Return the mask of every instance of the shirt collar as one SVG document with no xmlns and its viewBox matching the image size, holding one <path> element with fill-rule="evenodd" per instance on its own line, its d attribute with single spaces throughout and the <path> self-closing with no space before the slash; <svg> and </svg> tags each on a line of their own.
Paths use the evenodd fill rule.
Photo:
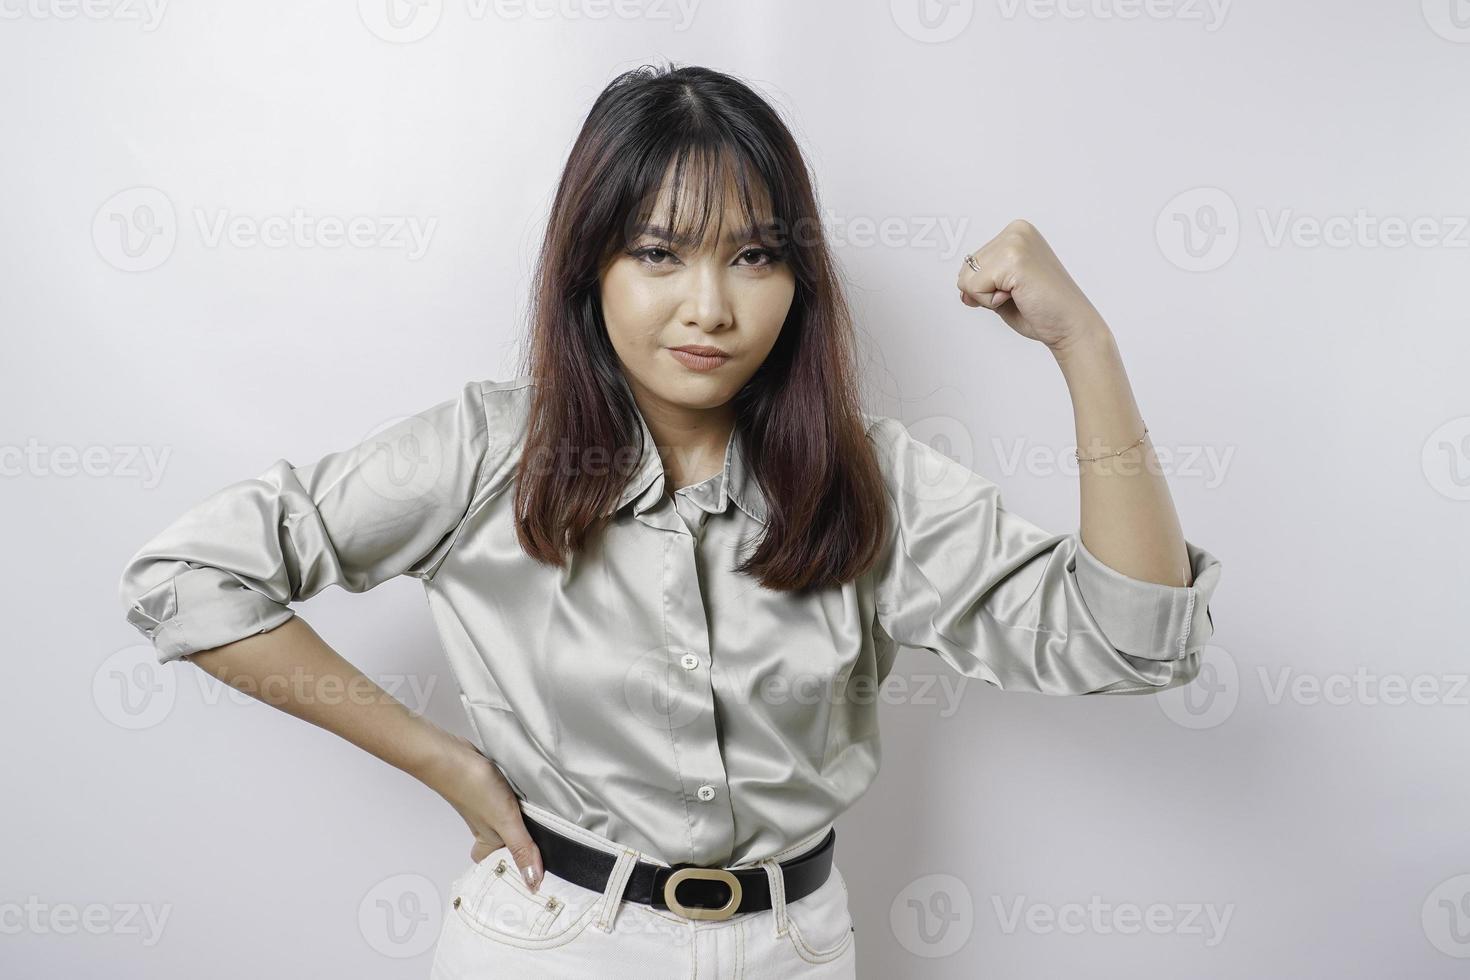
<svg viewBox="0 0 1470 980">
<path fill-rule="evenodd" d="M 766 503 L 757 481 L 753 479 L 747 467 L 738 432 L 732 431 L 726 447 L 721 473 L 702 484 L 689 495 L 703 509 L 712 513 L 722 513 L 730 500 L 752 518 L 765 525 L 767 515 Z M 663 464 L 650 429 L 635 403 L 634 412 L 637 417 L 642 437 L 642 457 L 615 504 L 608 509 L 609 513 L 622 509 L 632 502 L 637 515 L 657 505 L 666 492 L 666 482 Z"/>
</svg>

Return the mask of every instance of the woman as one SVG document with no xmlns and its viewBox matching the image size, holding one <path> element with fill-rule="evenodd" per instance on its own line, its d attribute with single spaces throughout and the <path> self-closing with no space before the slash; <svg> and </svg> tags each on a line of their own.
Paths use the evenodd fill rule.
<svg viewBox="0 0 1470 980">
<path fill-rule="evenodd" d="M 1196 676 L 1220 563 L 1183 538 L 1108 327 L 1033 228 L 1017 221 L 966 259 L 957 279 L 962 301 L 987 308 L 1056 355 L 1075 404 L 1082 502 L 1081 534 L 1051 534 L 1002 508 L 997 486 L 912 437 L 899 421 L 859 410 L 851 331 L 801 151 L 773 109 L 745 84 L 710 69 L 640 69 L 618 77 L 597 99 L 570 154 L 554 203 L 539 264 L 528 359 L 516 378 L 479 381 L 356 446 L 299 468 L 281 459 L 259 477 L 228 486 L 184 515 L 134 556 L 121 581 L 130 621 L 155 643 L 161 663 L 183 658 L 419 777 L 460 812 L 473 834 L 472 864 L 452 886 L 433 966 L 434 976 L 854 977 L 853 931 L 831 823 L 870 785 L 880 761 L 875 686 L 887 676 L 899 644 L 926 649 L 960 672 L 1008 689 L 1063 694 L 1157 692 Z M 402 573 L 422 579 L 478 745 L 444 732 L 380 692 L 294 615 L 289 605 L 334 584 L 358 593 Z M 306 697 L 269 679 L 302 676 L 374 697 Z"/>
</svg>

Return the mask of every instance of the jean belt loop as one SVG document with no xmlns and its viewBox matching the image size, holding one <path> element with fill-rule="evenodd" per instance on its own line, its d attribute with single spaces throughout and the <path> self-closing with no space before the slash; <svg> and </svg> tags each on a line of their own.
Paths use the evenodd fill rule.
<svg viewBox="0 0 1470 980">
<path fill-rule="evenodd" d="M 787 934 L 787 914 L 783 872 L 778 861 L 774 858 L 769 858 L 759 862 L 766 872 L 768 878 L 775 929 L 775 937 L 780 938 Z"/>
<path fill-rule="evenodd" d="M 612 932 L 616 917 L 620 908 L 629 877 L 638 859 L 638 852 L 625 848 L 618 857 L 609 875 L 600 906 L 596 926 L 606 933 Z"/>
</svg>

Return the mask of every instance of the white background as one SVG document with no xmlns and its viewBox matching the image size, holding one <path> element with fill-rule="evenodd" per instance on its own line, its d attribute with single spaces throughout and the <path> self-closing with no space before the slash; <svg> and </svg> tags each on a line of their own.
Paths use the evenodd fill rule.
<svg viewBox="0 0 1470 980">
<path fill-rule="evenodd" d="M 452 808 L 409 778 L 342 741 L 244 698 L 226 696 L 201 670 L 153 667 L 114 592 L 128 555 L 195 501 L 275 460 L 303 463 L 451 395 L 465 379 L 510 377 L 529 277 L 555 178 L 592 98 L 619 71 L 652 59 L 707 65 L 740 75 L 777 103 L 809 155 L 859 321 L 868 400 L 1003 486 L 1007 506 L 1052 529 L 1077 521 L 1068 394 L 1052 358 L 995 317 L 957 302 L 960 250 L 980 247 L 1012 217 L 1035 222 L 1113 327 L 1188 537 L 1222 558 L 1216 629 L 1202 677 L 1188 689 L 1153 698 L 1046 698 L 988 689 L 977 680 L 884 707 L 884 768 L 872 792 L 840 820 L 837 858 L 851 886 L 862 977 L 1463 977 L 1470 962 L 1465 594 L 1470 529 L 1470 8 L 1464 2 L 781 2 L 499 4 L 426 0 L 392 20 L 383 4 L 269 2 L 146 6 L 0 0 L 0 359 L 7 639 L 0 725 L 0 974 L 75 977 L 420 976 L 426 974 L 440 890 L 466 865 L 470 835 Z M 351 597 L 335 589 L 301 606 L 304 616 L 354 663 L 447 728 L 465 729 L 417 582 L 403 578 Z M 249 227 L 301 211 L 307 223 L 366 217 L 375 237 L 333 248 L 313 237 L 214 239 L 220 218 Z M 908 652 L 899 672 L 926 683 L 961 680 Z M 425 250 L 405 247 L 396 218 L 430 229 Z"/>
</svg>

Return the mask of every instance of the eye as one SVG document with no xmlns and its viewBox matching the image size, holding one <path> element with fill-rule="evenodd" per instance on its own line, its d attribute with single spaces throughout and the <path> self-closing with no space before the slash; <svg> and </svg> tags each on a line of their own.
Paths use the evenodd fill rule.
<svg viewBox="0 0 1470 980">
<path fill-rule="evenodd" d="M 741 253 L 739 258 L 744 259 L 752 256 L 763 261 L 749 264 L 745 267 L 756 268 L 761 268 L 775 264 L 779 259 L 778 253 L 774 250 L 763 248 L 750 248 Z"/>
<path fill-rule="evenodd" d="M 663 266 L 671 263 L 655 260 L 654 256 L 665 257 L 673 257 L 673 253 L 666 249 L 656 246 L 650 246 L 635 250 L 630 253 L 642 263 L 652 266 Z"/>
</svg>

